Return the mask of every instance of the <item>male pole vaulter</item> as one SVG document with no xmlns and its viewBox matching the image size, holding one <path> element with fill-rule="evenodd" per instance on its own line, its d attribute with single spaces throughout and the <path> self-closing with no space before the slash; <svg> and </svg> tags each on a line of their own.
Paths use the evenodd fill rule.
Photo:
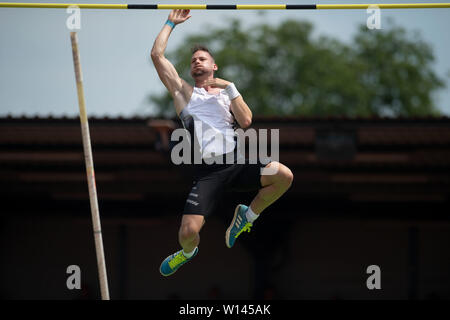
<svg viewBox="0 0 450 320">
<path fill-rule="evenodd" d="M 235 119 L 241 128 L 250 127 L 252 120 L 252 112 L 232 82 L 214 77 L 214 72 L 219 69 L 207 47 L 197 45 L 193 48 L 190 64 L 190 73 L 195 83 L 194 87 L 180 77 L 172 64 L 164 55 L 169 37 L 175 26 L 184 22 L 190 18 L 190 10 L 177 9 L 172 11 L 154 43 L 151 53 L 153 63 L 161 80 L 173 98 L 176 111 L 186 129 L 194 136 L 196 131 L 200 128 L 214 132 L 223 137 L 226 147 L 207 136 L 197 134 L 198 144 L 201 150 L 202 160 L 200 164 L 194 164 L 193 185 L 185 204 L 178 236 L 182 249 L 167 257 L 160 266 L 160 273 L 164 276 L 168 276 L 176 272 L 179 268 L 197 255 L 200 238 L 199 234 L 205 222 L 205 217 L 211 216 L 217 203 L 226 190 L 241 191 L 260 190 L 248 206 L 241 204 L 237 205 L 230 225 L 225 233 L 226 246 L 231 249 L 241 232 L 248 231 L 261 212 L 284 194 L 293 182 L 293 175 L 290 169 L 278 162 L 273 161 L 267 164 L 232 163 L 220 161 L 209 161 L 208 157 L 225 159 L 231 152 L 233 160 L 237 159 L 236 152 L 237 148 L 233 124 Z M 262 174 L 262 168 L 274 169 L 275 174 L 267 175 Z"/>
</svg>

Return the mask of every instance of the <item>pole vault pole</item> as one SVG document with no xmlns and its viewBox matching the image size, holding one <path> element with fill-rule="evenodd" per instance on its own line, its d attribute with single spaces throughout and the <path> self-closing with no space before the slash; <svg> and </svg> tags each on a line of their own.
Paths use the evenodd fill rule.
<svg viewBox="0 0 450 320">
<path fill-rule="evenodd" d="M 75 6 L 81 9 L 165 9 L 222 10 L 281 10 L 285 9 L 300 10 L 323 10 L 346 9 L 366 9 L 376 7 L 380 9 L 413 9 L 436 8 L 450 8 L 450 3 L 411 3 L 389 4 L 255 4 L 251 5 L 239 4 L 235 4 L 231 5 L 227 4 L 222 5 L 194 4 L 85 4 L 63 3 L 20 3 L 0 2 L 0 7 L 31 8 L 67 8 L 71 6 Z"/>
<path fill-rule="evenodd" d="M 74 65 L 77 89 L 79 108 L 83 144 L 86 170 L 89 192 L 92 219 L 96 253 L 98 270 L 100 283 L 101 295 L 102 300 L 109 300 L 109 294 L 104 254 L 100 219 L 96 188 L 94 167 L 91 146 L 90 135 L 83 88 L 81 66 L 80 61 L 80 57 L 78 49 L 78 41 L 76 32 L 71 32 L 70 35 L 72 46 L 73 59 Z"/>
</svg>

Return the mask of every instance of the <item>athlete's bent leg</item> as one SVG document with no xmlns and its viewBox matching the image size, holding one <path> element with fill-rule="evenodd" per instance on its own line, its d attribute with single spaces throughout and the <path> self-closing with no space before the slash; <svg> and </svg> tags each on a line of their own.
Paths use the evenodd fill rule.
<svg viewBox="0 0 450 320">
<path fill-rule="evenodd" d="M 258 217 L 261 212 L 284 194 L 288 190 L 292 183 L 293 179 L 293 175 L 290 169 L 283 165 L 277 162 L 271 162 L 264 168 L 270 171 L 275 171 L 275 174 L 269 175 L 261 175 L 260 179 L 262 187 L 251 203 L 249 207 L 241 204 L 237 206 L 232 220 L 225 234 L 225 241 L 228 248 L 232 248 L 239 235 L 244 232 L 250 232 L 253 223 Z"/>
<path fill-rule="evenodd" d="M 291 185 L 293 180 L 293 176 L 292 172 L 289 168 L 282 164 L 278 162 L 271 162 L 264 168 L 270 169 L 276 169 L 276 173 L 272 175 L 261 175 L 261 183 L 262 187 L 256 196 L 251 203 L 250 207 L 254 213 L 258 215 L 265 209 L 273 203 L 278 199 L 288 190 Z"/>
</svg>

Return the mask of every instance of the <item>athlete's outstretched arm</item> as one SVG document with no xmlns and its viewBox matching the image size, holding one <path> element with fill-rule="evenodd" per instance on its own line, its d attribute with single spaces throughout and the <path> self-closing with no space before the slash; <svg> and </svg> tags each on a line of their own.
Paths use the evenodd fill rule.
<svg viewBox="0 0 450 320">
<path fill-rule="evenodd" d="M 188 100 L 186 96 L 188 91 L 189 84 L 179 77 L 178 73 L 173 65 L 164 55 L 165 49 L 166 49 L 169 37 L 173 29 L 170 25 L 165 24 L 155 40 L 151 53 L 151 58 L 156 69 L 159 77 L 174 99 L 175 106 L 178 114 L 185 105 L 186 105 Z M 189 10 L 184 10 L 178 9 L 172 11 L 167 19 L 176 25 L 185 21 L 191 17 L 189 14 Z"/>
</svg>

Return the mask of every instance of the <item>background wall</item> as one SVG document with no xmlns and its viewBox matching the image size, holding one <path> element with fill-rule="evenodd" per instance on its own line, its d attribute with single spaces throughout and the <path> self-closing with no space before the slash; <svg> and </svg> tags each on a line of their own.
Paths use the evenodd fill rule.
<svg viewBox="0 0 450 320">
<path fill-rule="evenodd" d="M 450 242 L 450 222 L 429 221 L 335 218 L 306 217 L 298 219 L 291 225 L 287 244 L 282 244 L 286 250 L 273 254 L 269 252 L 265 258 L 274 263 L 268 272 L 270 280 L 262 298 L 289 299 L 407 299 L 412 275 L 417 277 L 417 299 L 450 298 L 450 252 L 447 247 Z M 158 272 L 159 264 L 167 255 L 178 249 L 177 238 L 178 218 L 173 217 L 165 219 L 103 219 L 103 236 L 111 299 L 250 299 L 254 297 L 254 260 L 245 246 L 253 233 L 242 235 L 243 239 L 232 250 L 225 248 L 224 233 L 226 226 L 219 217 L 208 220 L 201 234 L 201 244 L 198 257 L 170 278 L 163 278 Z M 90 219 L 68 218 L 14 218 L 2 220 L 0 290 L 3 299 L 78 299 L 99 298 L 99 291 L 94 244 Z M 82 290 L 67 290 L 66 285 L 66 268 L 70 265 L 77 265 L 81 267 Z M 366 286 L 366 267 L 374 264 L 381 268 L 381 290 L 368 290 Z M 417 255 L 417 271 L 411 265 L 411 246 L 408 242 L 411 234 L 415 234 L 418 242 Z M 262 217 L 254 227 L 254 232 L 258 234 L 258 227 L 265 228 Z M 271 237 L 266 232 L 263 237 Z M 278 238 L 271 238 L 275 243 Z"/>
</svg>

